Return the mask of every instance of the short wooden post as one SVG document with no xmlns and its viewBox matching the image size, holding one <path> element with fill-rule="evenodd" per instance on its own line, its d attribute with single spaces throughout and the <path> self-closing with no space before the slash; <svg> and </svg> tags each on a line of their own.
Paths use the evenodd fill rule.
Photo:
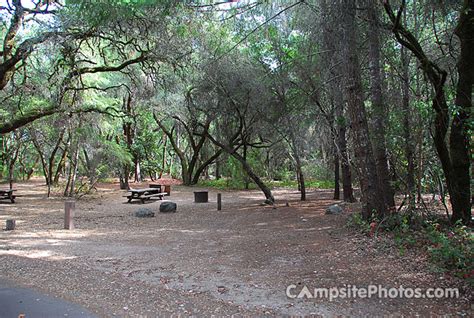
<svg viewBox="0 0 474 318">
<path fill-rule="evenodd" d="M 68 230 L 73 230 L 74 228 L 74 222 L 73 222 L 75 206 L 75 201 L 65 201 L 65 211 L 64 228 Z"/>
<path fill-rule="evenodd" d="M 7 221 L 6 219 L 6 230 L 9 231 L 13 231 L 15 228 L 16 224 L 16 220 L 12 219 L 8 219 Z"/>
<path fill-rule="evenodd" d="M 217 196 L 217 209 L 219 212 L 222 208 L 222 197 L 221 193 L 218 193 Z"/>
</svg>

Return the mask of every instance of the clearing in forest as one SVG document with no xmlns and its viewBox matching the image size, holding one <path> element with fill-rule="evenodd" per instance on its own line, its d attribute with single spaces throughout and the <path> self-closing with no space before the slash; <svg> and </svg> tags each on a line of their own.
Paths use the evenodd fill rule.
<svg viewBox="0 0 474 318">
<path fill-rule="evenodd" d="M 2 203 L 0 217 L 2 224 L 9 218 L 17 219 L 17 230 L 10 232 L 0 231 L 0 278 L 18 286 L 23 286 L 82 305 L 100 316 L 131 316 L 179 313 L 183 314 L 300 315 L 305 314 L 367 316 L 398 314 L 405 315 L 471 315 L 469 297 L 460 280 L 434 272 L 425 255 L 409 250 L 402 256 L 390 240 L 369 238 L 352 232 L 345 225 L 352 206 L 345 206 L 345 213 L 338 215 L 325 215 L 325 208 L 335 203 L 329 190 L 311 190 L 307 202 L 298 201 L 299 193 L 293 190 L 275 190 L 276 206 L 261 206 L 262 194 L 257 191 L 223 191 L 223 210 L 216 211 L 216 191 L 209 191 L 210 203 L 194 204 L 192 187 L 174 186 L 169 200 L 178 203 L 178 212 L 169 214 L 158 213 L 160 201 L 146 204 L 127 204 L 117 186 L 101 185 L 96 195 L 76 201 L 75 231 L 63 230 L 64 200 L 58 198 L 44 199 L 45 187 L 37 181 L 16 185 L 22 195 L 15 204 Z M 459 287 L 462 293 L 458 299 L 381 299 L 377 298 L 327 299 L 293 299 L 286 296 L 286 288 L 293 284 L 297 293 L 306 285 L 309 289 L 331 287 L 381 285 L 388 288 L 401 286 L 425 289 L 435 287 Z M 142 206 L 156 211 L 154 218 L 138 218 L 133 215 Z"/>
</svg>

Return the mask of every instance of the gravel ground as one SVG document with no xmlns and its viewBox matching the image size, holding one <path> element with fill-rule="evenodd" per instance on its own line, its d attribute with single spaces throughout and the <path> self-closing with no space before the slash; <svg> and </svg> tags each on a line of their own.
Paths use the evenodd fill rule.
<svg viewBox="0 0 474 318">
<path fill-rule="evenodd" d="M 158 212 L 160 202 L 125 204 L 124 192 L 117 190 L 117 185 L 103 185 L 98 192 L 76 202 L 75 231 L 62 230 L 64 201 L 60 198 L 44 198 L 45 188 L 39 181 L 16 185 L 19 196 L 17 204 L 0 204 L 0 223 L 11 217 L 17 219 L 17 230 L 10 232 L 0 231 L 0 278 L 80 304 L 99 316 L 108 317 L 112 316 L 149 317 L 173 314 L 204 316 L 214 315 L 225 316 L 285 315 L 362 316 L 390 315 L 423 316 L 441 315 L 472 316 L 470 290 L 455 278 L 434 272 L 423 254 L 413 251 L 400 256 L 395 246 L 354 234 L 344 227 L 348 212 L 341 215 L 324 215 L 325 208 L 334 202 L 330 192 L 321 190 L 311 191 L 306 202 L 298 202 L 298 192 L 287 190 L 274 191 L 277 201 L 276 207 L 262 206 L 263 196 L 257 191 L 241 191 L 223 192 L 223 211 L 216 211 L 216 192 L 210 191 L 210 203 L 193 204 L 193 188 L 174 186 L 169 200 L 178 203 L 178 213 L 164 214 Z M 402 286 L 426 289 L 432 287 L 460 287 L 462 296 L 457 299 L 380 299 L 376 298 L 354 299 L 290 299 L 285 295 L 286 286 L 295 284 L 299 290 L 306 285 L 311 290 L 319 287 L 366 286 L 370 284 L 380 284 L 388 288 Z M 133 212 L 143 207 L 155 210 L 155 218 L 136 218 Z"/>
</svg>

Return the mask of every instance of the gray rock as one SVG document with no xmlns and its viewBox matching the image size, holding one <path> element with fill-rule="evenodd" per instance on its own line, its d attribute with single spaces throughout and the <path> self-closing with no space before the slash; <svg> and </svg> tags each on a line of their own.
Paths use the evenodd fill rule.
<svg viewBox="0 0 474 318">
<path fill-rule="evenodd" d="M 343 212 L 343 210 L 339 205 L 335 204 L 330 206 L 326 209 L 325 215 L 326 214 L 339 214 Z"/>
<path fill-rule="evenodd" d="M 147 208 L 140 208 L 135 212 L 135 216 L 138 217 L 143 217 L 141 218 L 148 217 L 154 217 L 155 215 L 155 213 L 151 210 Z"/>
<path fill-rule="evenodd" d="M 165 213 L 176 212 L 177 208 L 177 204 L 173 202 L 164 202 L 160 204 L 160 212 Z"/>
</svg>

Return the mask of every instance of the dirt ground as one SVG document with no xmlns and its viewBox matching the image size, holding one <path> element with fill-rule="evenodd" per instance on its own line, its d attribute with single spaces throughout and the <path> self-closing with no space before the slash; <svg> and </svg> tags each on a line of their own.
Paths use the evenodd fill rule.
<svg viewBox="0 0 474 318">
<path fill-rule="evenodd" d="M 193 204 L 193 188 L 172 185 L 172 194 L 168 199 L 178 204 L 178 213 L 159 214 L 159 201 L 143 204 L 127 204 L 117 185 L 103 185 L 96 194 L 76 201 L 75 230 L 63 230 L 64 198 L 45 198 L 46 189 L 40 180 L 14 185 L 19 196 L 16 204 L 0 203 L 0 221 L 3 228 L 6 219 L 16 218 L 17 230 L 9 232 L 0 230 L 0 278 L 14 283 L 80 304 L 100 316 L 154 317 L 173 313 L 188 316 L 230 315 L 243 316 L 267 315 L 374 316 L 388 315 L 423 316 L 443 315 L 454 316 L 472 316 L 472 295 L 459 279 L 435 272 L 424 254 L 409 251 L 402 257 L 394 245 L 377 241 L 355 233 L 345 227 L 349 211 L 339 215 L 324 215 L 326 207 L 337 202 L 331 199 L 331 191 L 311 190 L 305 203 L 298 202 L 298 193 L 293 190 L 278 190 L 274 193 L 277 200 L 275 208 L 261 205 L 264 196 L 258 191 L 223 191 L 223 210 L 216 211 L 216 191 L 209 191 L 210 203 Z M 295 284 L 298 292 L 305 284 L 308 288 L 381 285 L 387 288 L 401 286 L 425 289 L 435 287 L 460 287 L 460 299 L 381 299 L 377 298 L 349 299 L 293 299 L 286 296 L 286 287 Z M 133 213 L 142 206 L 156 211 L 155 218 L 136 218 Z"/>
</svg>

